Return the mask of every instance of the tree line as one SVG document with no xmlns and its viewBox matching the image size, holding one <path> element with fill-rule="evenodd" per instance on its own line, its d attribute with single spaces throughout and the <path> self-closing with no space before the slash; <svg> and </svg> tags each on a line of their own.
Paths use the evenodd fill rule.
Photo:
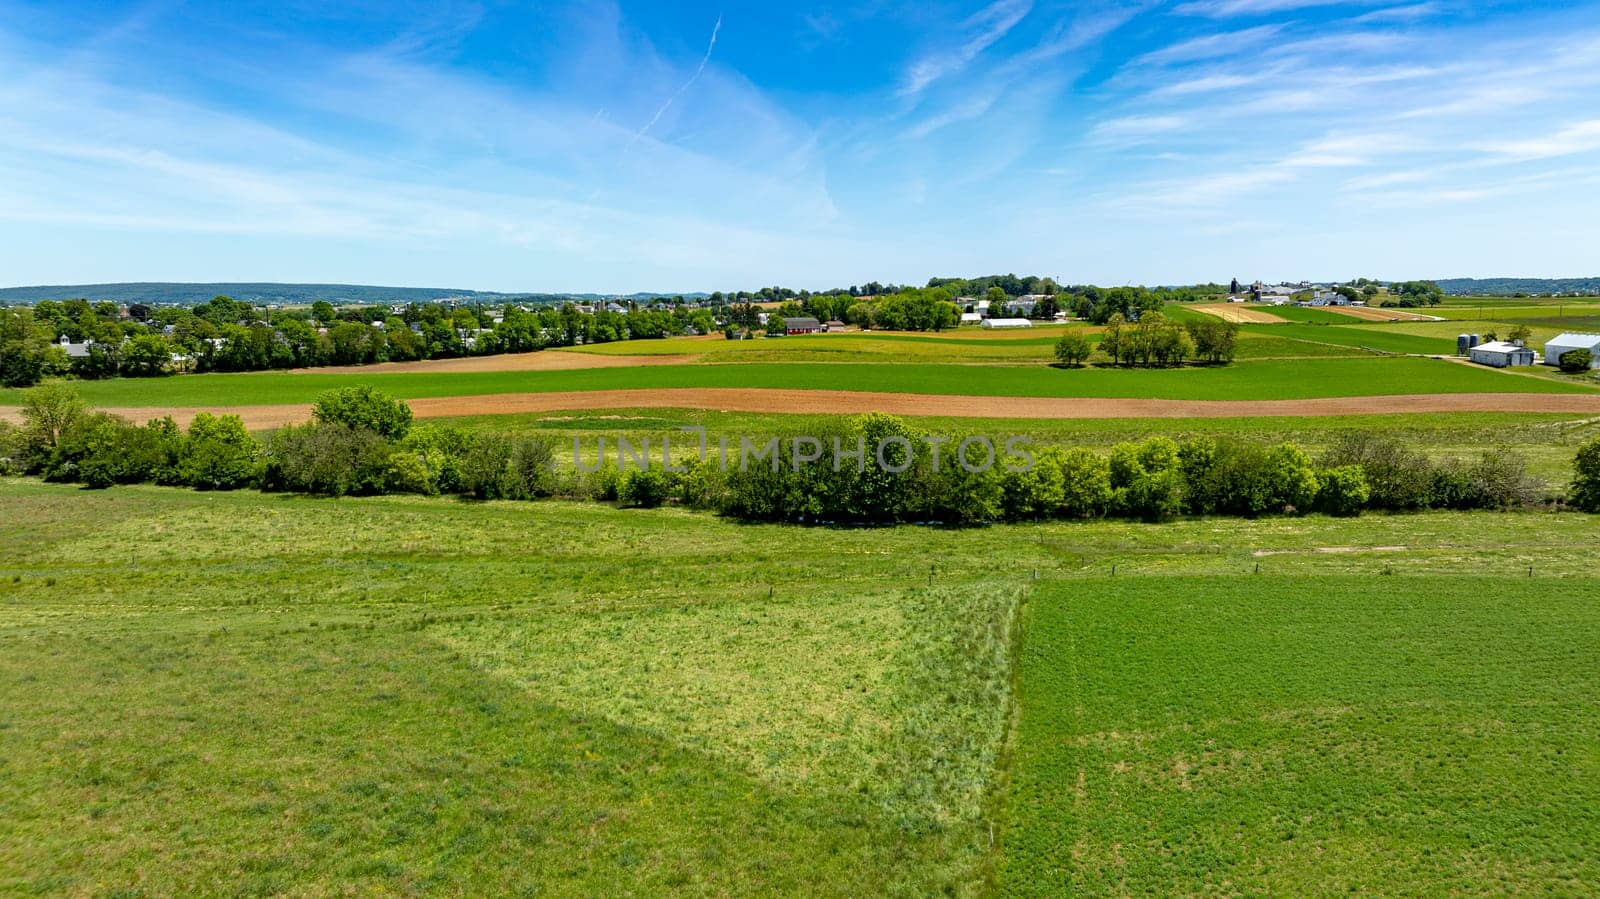
<svg viewBox="0 0 1600 899">
<path fill-rule="evenodd" d="M 413 303 L 396 312 L 390 307 L 335 307 L 321 300 L 308 309 L 263 309 L 222 296 L 190 308 L 131 305 L 125 318 L 117 304 L 79 300 L 43 301 L 33 306 L 0 309 L 0 384 L 10 387 L 30 386 L 50 377 L 72 375 L 84 379 L 157 376 L 175 371 L 226 372 L 409 361 L 531 351 L 554 347 L 715 332 L 718 325 L 714 311 L 680 306 L 583 313 L 574 305 L 527 310 L 512 305 L 500 309 Z M 70 358 L 59 340 L 86 345 L 84 354 Z"/>
<path fill-rule="evenodd" d="M 257 438 L 234 416 L 199 413 L 185 430 L 166 417 L 139 426 L 87 407 L 69 386 L 54 383 L 28 392 L 20 426 L 0 422 L 0 473 L 31 475 L 98 488 L 145 482 L 214 491 L 247 488 L 336 496 L 402 493 L 516 500 L 563 496 L 649 507 L 673 502 L 746 520 L 812 524 L 905 522 L 971 525 L 1002 521 L 1115 517 L 1157 522 L 1180 516 L 1357 515 L 1366 510 L 1507 509 L 1553 500 L 1519 455 L 1502 451 L 1435 461 L 1378 432 L 1346 433 L 1316 457 L 1297 446 L 1197 437 L 1180 442 L 1163 436 L 1118 444 L 1104 454 L 1086 448 L 993 446 L 970 453 L 965 435 L 933 435 L 898 417 L 876 414 L 836 419 L 819 432 L 771 435 L 774 452 L 726 465 L 715 456 L 686 459 L 676 472 L 660 466 L 623 470 L 614 459 L 574 466 L 556 464 L 562 448 L 550 438 L 466 431 L 443 425 L 415 425 L 408 405 L 364 386 L 331 391 L 316 399 L 312 420 Z M 1600 442 L 1599 438 L 1580 449 L 1568 505 L 1600 512 Z M 816 447 L 861 447 L 859 464 L 841 464 L 835 455 L 800 450 L 813 442 Z"/>
<path fill-rule="evenodd" d="M 1100 336 L 1098 348 L 1114 365 L 1177 366 L 1191 359 L 1210 364 L 1223 364 L 1233 361 L 1237 352 L 1238 324 L 1211 318 L 1180 323 L 1157 311 L 1143 315 L 1136 323 L 1127 322 L 1120 314 L 1112 316 Z M 1081 366 L 1092 357 L 1097 345 L 1084 330 L 1072 329 L 1060 337 L 1054 348 L 1058 363 L 1074 367 Z"/>
</svg>

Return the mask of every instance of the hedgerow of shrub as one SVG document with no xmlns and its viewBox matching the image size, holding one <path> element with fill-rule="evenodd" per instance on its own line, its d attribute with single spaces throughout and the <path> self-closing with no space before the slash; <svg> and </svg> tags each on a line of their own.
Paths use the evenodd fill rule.
<svg viewBox="0 0 1600 899">
<path fill-rule="evenodd" d="M 394 493 L 461 495 L 489 501 L 569 496 L 647 508 L 674 502 L 752 521 L 879 524 L 914 522 L 965 525 L 1007 520 L 1081 519 L 1113 516 L 1158 522 L 1182 515 L 1262 516 L 1315 512 L 1348 517 L 1366 510 L 1501 509 L 1535 505 L 1544 489 L 1517 453 L 1498 452 L 1436 462 L 1380 433 L 1342 434 L 1316 461 L 1294 444 L 1265 445 L 1200 437 L 1179 443 L 1165 436 L 1115 445 L 1104 455 L 1082 448 L 1008 448 L 965 437 L 928 435 L 906 420 L 878 413 L 836 420 L 821 434 L 782 434 L 731 444 L 727 457 L 690 460 L 681 466 L 625 469 L 613 458 L 576 468 L 558 466 L 556 444 L 547 438 L 469 433 L 441 425 L 410 426 L 409 408 L 374 391 L 338 392 L 312 422 L 283 428 L 261 442 L 236 417 L 199 413 L 185 431 L 167 417 L 139 426 L 88 408 L 69 390 L 51 385 L 27 395 L 21 428 L 0 422 L 0 473 L 23 473 L 100 488 L 146 482 L 211 490 L 247 487 L 334 496 Z M 1580 449 L 1569 504 L 1584 511 L 1600 511 L 1600 443 L 1599 439 Z"/>
</svg>

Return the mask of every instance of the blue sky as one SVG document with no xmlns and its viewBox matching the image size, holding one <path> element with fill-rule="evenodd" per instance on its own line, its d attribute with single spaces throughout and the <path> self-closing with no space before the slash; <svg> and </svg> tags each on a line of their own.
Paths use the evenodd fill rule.
<svg viewBox="0 0 1600 899">
<path fill-rule="evenodd" d="M 512 290 L 685 291 L 784 285 L 810 288 L 1010 271 L 1107 284 L 1270 278 L 1594 275 L 1600 268 L 1600 4 L 1438 0 L 1175 0 L 1171 2 L 627 2 L 115 2 L 0 2 L 0 285 L 146 280 L 334 281 Z"/>
</svg>

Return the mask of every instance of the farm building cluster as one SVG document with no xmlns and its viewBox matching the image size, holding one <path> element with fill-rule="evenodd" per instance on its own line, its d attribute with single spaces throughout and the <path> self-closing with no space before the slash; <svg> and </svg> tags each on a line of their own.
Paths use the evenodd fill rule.
<svg viewBox="0 0 1600 899">
<path fill-rule="evenodd" d="M 1478 334 L 1462 334 L 1457 336 L 1457 355 L 1466 357 L 1474 363 L 1499 368 L 1524 367 L 1542 363 L 1553 366 L 1561 365 L 1563 356 L 1572 351 L 1587 351 L 1591 357 L 1589 368 L 1600 371 L 1600 335 L 1581 333 L 1563 333 L 1546 342 L 1542 355 L 1536 352 L 1522 341 L 1484 340 Z"/>
</svg>

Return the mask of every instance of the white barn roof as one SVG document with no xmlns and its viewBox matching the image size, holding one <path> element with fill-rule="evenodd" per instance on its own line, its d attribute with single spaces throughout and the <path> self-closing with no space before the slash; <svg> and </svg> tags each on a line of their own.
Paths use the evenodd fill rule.
<svg viewBox="0 0 1600 899">
<path fill-rule="evenodd" d="M 1600 335 L 1583 333 L 1569 332 L 1561 334 L 1547 342 L 1547 346 L 1552 345 L 1557 345 L 1565 349 L 1583 348 L 1592 350 L 1600 346 Z"/>
<path fill-rule="evenodd" d="M 993 319 L 984 320 L 981 327 L 988 328 L 1031 328 L 1032 324 L 1030 320 L 1021 318 L 1005 318 Z"/>
<path fill-rule="evenodd" d="M 1507 354 L 1525 351 L 1526 348 L 1513 343 L 1501 341 L 1483 343 L 1471 349 L 1487 353 L 1492 353 Z"/>
</svg>

